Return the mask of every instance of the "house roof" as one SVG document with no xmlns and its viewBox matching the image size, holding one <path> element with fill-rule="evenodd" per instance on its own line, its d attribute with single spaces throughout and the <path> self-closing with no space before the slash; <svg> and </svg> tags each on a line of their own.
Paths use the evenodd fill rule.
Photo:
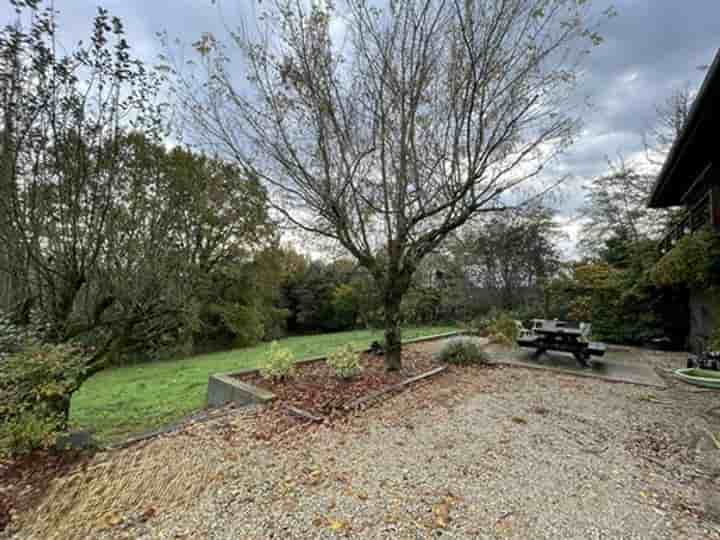
<svg viewBox="0 0 720 540">
<path fill-rule="evenodd" d="M 671 149 L 653 188 L 648 204 L 652 208 L 660 208 L 682 204 L 683 195 L 692 187 L 695 180 L 705 169 L 718 152 L 717 140 L 720 133 L 720 49 L 711 67 L 690 110 L 686 123 Z"/>
</svg>

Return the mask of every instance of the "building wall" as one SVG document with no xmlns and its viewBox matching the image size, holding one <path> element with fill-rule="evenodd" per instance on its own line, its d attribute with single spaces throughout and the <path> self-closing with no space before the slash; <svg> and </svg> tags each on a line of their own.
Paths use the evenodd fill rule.
<svg viewBox="0 0 720 540">
<path fill-rule="evenodd" d="M 695 289 L 690 291 L 690 298 L 689 302 L 690 312 L 690 320 L 689 347 L 692 352 L 697 353 L 704 351 L 714 327 L 714 322 L 716 307 L 720 299 L 713 295 L 706 289 Z"/>
</svg>

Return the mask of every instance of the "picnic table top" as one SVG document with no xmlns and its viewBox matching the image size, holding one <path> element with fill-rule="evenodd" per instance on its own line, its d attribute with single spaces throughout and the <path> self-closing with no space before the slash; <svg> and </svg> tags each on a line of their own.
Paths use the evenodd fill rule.
<svg viewBox="0 0 720 540">
<path fill-rule="evenodd" d="M 537 336 L 533 337 L 527 337 L 519 338 L 515 341 L 522 347 L 527 347 L 546 350 L 557 350 L 569 352 L 578 351 L 585 351 L 592 355 L 603 356 L 607 349 L 607 345 L 600 342 L 588 342 L 575 339 L 571 341 L 565 341 L 548 342 L 541 339 Z M 576 338 L 580 336 L 571 335 L 571 337 Z M 571 347 L 569 350 L 567 347 Z"/>
<path fill-rule="evenodd" d="M 534 333 L 538 334 L 555 335 L 568 335 L 578 337 L 583 336 L 582 332 L 579 328 L 569 327 L 554 327 L 550 328 L 533 328 Z"/>
</svg>

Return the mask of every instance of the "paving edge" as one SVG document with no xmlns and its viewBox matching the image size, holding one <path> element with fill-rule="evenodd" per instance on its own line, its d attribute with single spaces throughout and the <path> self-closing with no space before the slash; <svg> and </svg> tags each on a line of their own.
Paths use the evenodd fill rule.
<svg viewBox="0 0 720 540">
<path fill-rule="evenodd" d="M 241 381 L 236 377 L 244 375 L 256 375 L 261 371 L 256 368 L 249 368 L 236 371 L 209 375 L 207 397 L 207 406 L 212 408 L 219 407 L 232 403 L 241 407 L 271 402 L 276 397 L 273 393 L 250 384 Z M 408 345 L 447 338 L 466 334 L 467 332 L 461 330 L 414 338 L 403 341 L 403 345 Z M 326 355 L 303 358 L 297 361 L 295 365 L 305 365 L 325 361 Z M 370 348 L 357 351 L 363 353 L 370 352 Z"/>
<path fill-rule="evenodd" d="M 249 410 L 248 408 L 239 408 L 229 403 L 228 406 L 224 407 L 209 409 L 203 409 L 197 412 L 181 417 L 173 422 L 152 430 L 148 430 L 119 441 L 113 443 L 97 446 L 100 451 L 111 451 L 123 449 L 144 442 L 148 441 L 162 435 L 173 433 L 181 430 L 192 424 L 201 424 L 215 420 L 241 412 Z"/>
<path fill-rule="evenodd" d="M 503 360 L 497 360 L 491 359 L 489 363 L 491 365 L 523 369 L 529 369 L 546 371 L 573 376 L 586 378 L 590 378 L 607 382 L 621 384 L 626 384 L 663 389 L 668 387 L 664 384 L 646 383 L 605 376 L 593 373 L 587 373 L 548 366 L 535 365 L 524 363 L 519 361 Z"/>
</svg>

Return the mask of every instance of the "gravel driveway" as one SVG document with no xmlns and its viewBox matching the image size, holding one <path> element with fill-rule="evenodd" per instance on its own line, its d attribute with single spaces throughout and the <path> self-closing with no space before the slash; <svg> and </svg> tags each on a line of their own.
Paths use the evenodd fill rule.
<svg viewBox="0 0 720 540">
<path fill-rule="evenodd" d="M 713 504 L 706 505 L 706 493 L 718 491 L 719 451 L 705 434 L 720 431 L 720 419 L 707 410 L 719 404 L 716 395 L 671 381 L 666 391 L 516 368 L 472 368 L 453 371 L 333 426 L 303 426 L 269 442 L 252 436 L 266 418 L 261 411 L 243 411 L 102 459 L 124 465 L 101 474 L 83 473 L 57 487 L 16 538 L 169 538 L 255 539 L 276 538 L 365 538 L 646 539 L 720 538 L 720 525 L 712 519 Z M 683 362 L 681 356 L 628 350 L 640 360 L 667 367 Z M 96 492 L 96 502 L 81 501 L 86 491 Z"/>
</svg>

